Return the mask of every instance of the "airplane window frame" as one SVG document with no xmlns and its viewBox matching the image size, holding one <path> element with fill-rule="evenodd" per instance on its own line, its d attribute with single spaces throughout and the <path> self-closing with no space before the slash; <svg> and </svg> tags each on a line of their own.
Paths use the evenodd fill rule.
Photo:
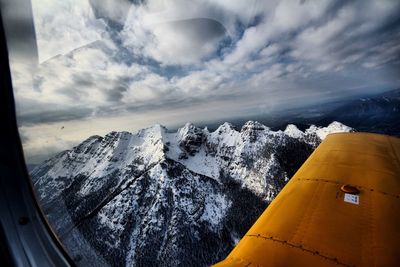
<svg viewBox="0 0 400 267">
<path fill-rule="evenodd" d="M 0 257 L 2 262 L 14 266 L 76 266 L 66 252 L 47 222 L 38 202 L 27 170 L 17 125 L 15 106 L 9 61 L 9 51 L 7 47 L 6 28 L 8 18 L 1 11 L 0 18 L 0 51 L 1 55 L 0 72 L 1 79 L 0 96 L 0 118 L 3 126 L 0 132 L 0 229 L 1 236 Z M 9 4 L 16 8 L 21 8 L 18 4 L 19 0 Z M 0 7 L 4 12 L 4 1 Z M 33 20 L 31 16 L 30 21 L 33 26 Z"/>
</svg>

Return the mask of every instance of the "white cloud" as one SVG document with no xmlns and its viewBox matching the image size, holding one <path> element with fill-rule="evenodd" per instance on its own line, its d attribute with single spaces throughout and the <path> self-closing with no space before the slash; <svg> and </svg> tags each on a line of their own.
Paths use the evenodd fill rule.
<svg viewBox="0 0 400 267">
<path fill-rule="evenodd" d="M 213 19 L 186 15 L 179 16 L 185 8 L 189 8 L 188 13 L 194 13 L 193 4 L 176 5 L 174 12 L 157 12 L 155 17 L 154 6 L 151 0 L 148 6 L 143 6 L 131 9 L 121 34 L 124 43 L 133 53 L 144 55 L 166 65 L 180 65 L 197 64 L 214 53 L 218 49 L 218 45 L 221 39 L 225 37 L 225 30 L 222 24 Z"/>
<path fill-rule="evenodd" d="M 159 100 L 159 99 L 164 97 L 168 97 L 168 95 L 174 89 L 170 83 L 166 78 L 156 74 L 152 73 L 145 76 L 145 78 L 131 83 L 127 91 L 123 93 L 123 97 L 122 101 L 127 104 L 132 104 L 137 102 L 141 103 L 149 101 Z"/>
<path fill-rule="evenodd" d="M 342 58 L 336 54 L 335 38 L 346 30 L 346 28 L 350 26 L 354 18 L 354 10 L 351 8 L 346 8 L 341 10 L 337 16 L 333 19 L 324 24 L 317 26 L 313 26 L 306 29 L 299 34 L 292 44 L 291 56 L 298 61 L 303 62 L 308 65 L 312 65 L 316 71 L 332 71 L 338 68 L 343 62 L 341 62 Z"/>
<path fill-rule="evenodd" d="M 118 22 L 118 23 L 123 25 L 125 22 L 126 17 L 129 10 L 132 6 L 132 3 L 128 0 L 89 0 L 92 6 L 94 12 L 97 16 L 101 18 L 105 18 L 114 22 Z"/>
<path fill-rule="evenodd" d="M 281 0 L 275 9 L 274 15 L 271 21 L 281 32 L 295 29 L 306 25 L 316 19 L 320 19 L 324 14 L 332 1 L 328 0 L 313 0 L 303 1 Z"/>
<path fill-rule="evenodd" d="M 236 43 L 235 48 L 232 53 L 226 55 L 224 62 L 231 65 L 240 64 L 240 62 L 248 61 L 252 56 L 270 44 L 287 37 L 289 35 L 304 26 L 319 18 L 325 13 L 330 1 L 289 1 L 280 1 L 274 6 L 273 4 L 265 5 L 270 9 L 265 9 L 261 23 L 252 27 L 247 28 L 244 33 L 242 38 Z"/>
<path fill-rule="evenodd" d="M 193 97 L 204 97 L 208 95 L 213 93 L 213 90 L 222 90 L 221 85 L 226 78 L 216 73 L 214 73 L 209 71 L 203 70 L 201 71 L 195 71 L 182 78 L 174 79 L 177 88 L 184 93 Z"/>
<path fill-rule="evenodd" d="M 268 112 L 303 103 L 324 101 L 340 90 L 340 95 L 353 94 L 356 89 L 360 92 L 372 84 L 380 87 L 392 85 L 399 81 L 383 75 L 398 58 L 400 33 L 388 29 L 400 5 L 397 1 L 356 1 L 334 5 L 333 1 L 220 1 L 150 0 L 140 6 L 132 6 L 125 0 L 120 0 L 122 8 L 112 8 L 111 1 L 91 0 L 92 6 L 86 1 L 71 0 L 60 2 L 34 0 L 33 7 L 41 61 L 60 54 L 35 67 L 18 61 L 13 62 L 13 79 L 19 115 L 28 135 L 30 131 L 39 136 L 41 127 L 46 127 L 47 134 L 59 134 L 52 125 L 69 125 L 79 128 L 85 127 L 85 120 L 91 119 L 90 129 L 84 130 L 86 134 L 93 134 L 99 127 L 95 122 L 101 120 L 101 131 L 117 130 L 118 116 L 125 116 L 123 123 L 127 123 L 130 114 L 134 114 L 142 127 L 155 122 L 168 124 L 169 119 L 176 123 L 196 119 L 220 118 L 256 114 L 268 106 Z M 32 151 L 37 151 L 44 139 L 40 138 L 29 146 Z M 102 17 L 123 24 L 122 29 L 94 16 Z M 83 135 L 76 134 L 72 137 L 65 136 L 66 140 L 77 142 Z M 52 142 L 57 142 L 55 138 L 47 137 Z"/>
<path fill-rule="evenodd" d="M 123 30 L 119 33 L 122 43 L 131 54 L 123 56 L 133 58 L 123 62 L 114 58 L 121 48 L 112 41 L 108 33 L 104 33 L 104 23 L 96 19 L 87 0 L 79 3 L 72 0 L 61 3 L 45 2 L 33 4 L 35 14 L 40 46 L 44 54 L 55 54 L 54 50 L 69 51 L 71 43 L 69 37 L 60 36 L 62 32 L 77 39 L 74 45 L 87 42 L 102 35 L 102 40 L 81 48 L 68 55 L 55 58 L 40 66 L 31 79 L 32 74 L 19 68 L 13 72 L 18 97 L 22 99 L 33 99 L 31 103 L 39 103 L 43 106 L 58 106 L 68 108 L 82 105 L 95 111 L 116 103 L 111 101 L 122 101 L 124 105 L 130 107 L 147 102 L 158 103 L 175 98 L 184 99 L 189 96 L 204 99 L 210 96 L 223 95 L 240 85 L 250 92 L 258 87 L 269 88 L 264 85 L 286 75 L 306 77 L 313 73 L 343 70 L 346 65 L 358 63 L 366 58 L 366 53 L 357 51 L 344 56 L 348 48 L 346 38 L 356 37 L 378 26 L 363 26 L 367 18 L 375 17 L 374 23 L 379 24 L 385 14 L 390 14 L 395 6 L 390 0 L 382 4 L 347 4 L 336 13 L 325 16 L 331 1 L 270 1 L 266 3 L 258 1 L 239 1 L 232 3 L 224 0 L 203 2 L 175 0 L 167 3 L 160 0 L 152 0 L 143 5 L 130 8 Z M 246 29 L 241 37 L 218 57 L 213 56 L 224 35 L 214 32 L 220 22 L 229 32 L 237 22 L 247 23 L 260 13 L 259 23 Z M 375 54 L 360 64 L 369 67 L 384 64 L 394 58 L 399 48 L 394 44 L 381 45 L 386 49 L 368 48 Z M 161 68 L 170 65 L 180 66 L 182 72 L 173 77 L 165 77 L 156 70 L 157 66 L 147 66 L 135 61 L 141 56 L 161 63 Z M 108 14 L 111 19 L 124 12 L 119 9 L 111 9 Z M 104 14 L 110 5 L 107 1 L 96 7 Z M 360 15 L 355 12 L 361 5 L 368 14 Z M 193 23 L 193 18 L 207 18 L 208 20 Z M 33 81 L 37 90 L 30 90 L 29 83 Z M 124 0 L 120 0 L 126 9 L 130 6 Z M 250 11 L 240 12 L 247 4 Z M 371 15 L 376 8 L 378 15 Z M 342 44 L 336 40 L 344 40 Z M 245 85 L 246 80 L 251 86 Z M 252 78 L 257 82 L 251 83 Z"/>
<path fill-rule="evenodd" d="M 354 4 L 348 4 L 338 10 L 337 14 L 331 15 L 331 19 L 315 25 L 310 25 L 301 32 L 291 44 L 291 48 L 290 55 L 297 61 L 308 67 L 319 72 L 339 71 L 350 65 L 366 66 L 379 65 L 379 63 L 373 64 L 372 61 L 380 61 L 385 63 L 397 57 L 396 54 L 399 50 L 393 42 L 399 39 L 395 35 L 385 36 L 383 31 L 382 33 L 376 30 L 385 25 L 393 15 L 393 11 L 400 10 L 400 4 L 395 1 L 384 1 L 380 2 L 372 1 L 361 1 Z M 389 48 L 390 52 L 385 49 L 379 49 L 383 47 Z"/>
</svg>

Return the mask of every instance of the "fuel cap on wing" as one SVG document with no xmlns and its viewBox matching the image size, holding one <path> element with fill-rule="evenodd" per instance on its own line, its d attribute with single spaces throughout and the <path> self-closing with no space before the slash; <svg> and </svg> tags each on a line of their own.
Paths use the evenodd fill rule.
<svg viewBox="0 0 400 267">
<path fill-rule="evenodd" d="M 346 184 L 341 186 L 340 190 L 346 193 L 356 195 L 360 193 L 360 190 L 354 186 Z"/>
</svg>

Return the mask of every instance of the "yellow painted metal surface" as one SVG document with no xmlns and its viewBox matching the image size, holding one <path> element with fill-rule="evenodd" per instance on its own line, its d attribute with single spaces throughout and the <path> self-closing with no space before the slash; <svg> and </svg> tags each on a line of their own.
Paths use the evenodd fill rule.
<svg viewBox="0 0 400 267">
<path fill-rule="evenodd" d="M 341 133 L 329 135 L 312 154 L 224 261 L 214 265 L 218 267 L 229 266 L 266 266 L 270 267 L 285 266 L 305 267 L 322 266 L 400 266 L 400 138 L 364 133 Z M 358 194 L 345 196 L 342 185 L 356 186 Z"/>
</svg>

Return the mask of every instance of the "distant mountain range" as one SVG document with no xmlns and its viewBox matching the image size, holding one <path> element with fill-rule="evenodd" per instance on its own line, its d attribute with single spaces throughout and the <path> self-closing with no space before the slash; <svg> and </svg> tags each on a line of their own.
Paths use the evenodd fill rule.
<svg viewBox="0 0 400 267">
<path fill-rule="evenodd" d="M 275 130 L 284 129 L 289 124 L 296 124 L 299 129 L 304 130 L 308 128 L 311 124 L 325 126 L 334 121 L 339 121 L 353 128 L 357 131 L 385 134 L 400 137 L 400 89 L 383 93 L 372 95 L 366 97 L 349 99 L 310 106 L 306 108 L 295 108 L 284 111 L 280 113 L 276 113 L 253 117 L 253 118 Z M 247 118 L 234 120 L 235 124 L 240 125 L 246 122 Z"/>
<path fill-rule="evenodd" d="M 293 125 L 288 125 L 284 131 L 274 131 L 259 122 L 248 121 L 239 130 L 229 123 L 225 123 L 212 132 L 205 128 L 199 128 L 189 123 L 175 132 L 158 125 L 134 133 L 122 132 L 112 132 L 103 137 L 94 135 L 72 149 L 63 152 L 35 167 L 31 173 L 34 185 L 45 213 L 60 239 L 79 266 L 208 266 L 225 257 L 320 142 L 328 133 L 353 131 L 348 127 L 335 121 L 326 127 L 311 126 L 303 132 Z"/>
<path fill-rule="evenodd" d="M 328 122 L 334 120 L 338 120 L 353 127 L 358 131 L 372 132 L 398 136 L 400 136 L 400 89 L 392 91 L 376 96 L 367 98 L 363 98 L 352 101 L 346 105 L 340 106 L 333 110 L 330 115 L 325 115 L 324 122 Z"/>
</svg>

